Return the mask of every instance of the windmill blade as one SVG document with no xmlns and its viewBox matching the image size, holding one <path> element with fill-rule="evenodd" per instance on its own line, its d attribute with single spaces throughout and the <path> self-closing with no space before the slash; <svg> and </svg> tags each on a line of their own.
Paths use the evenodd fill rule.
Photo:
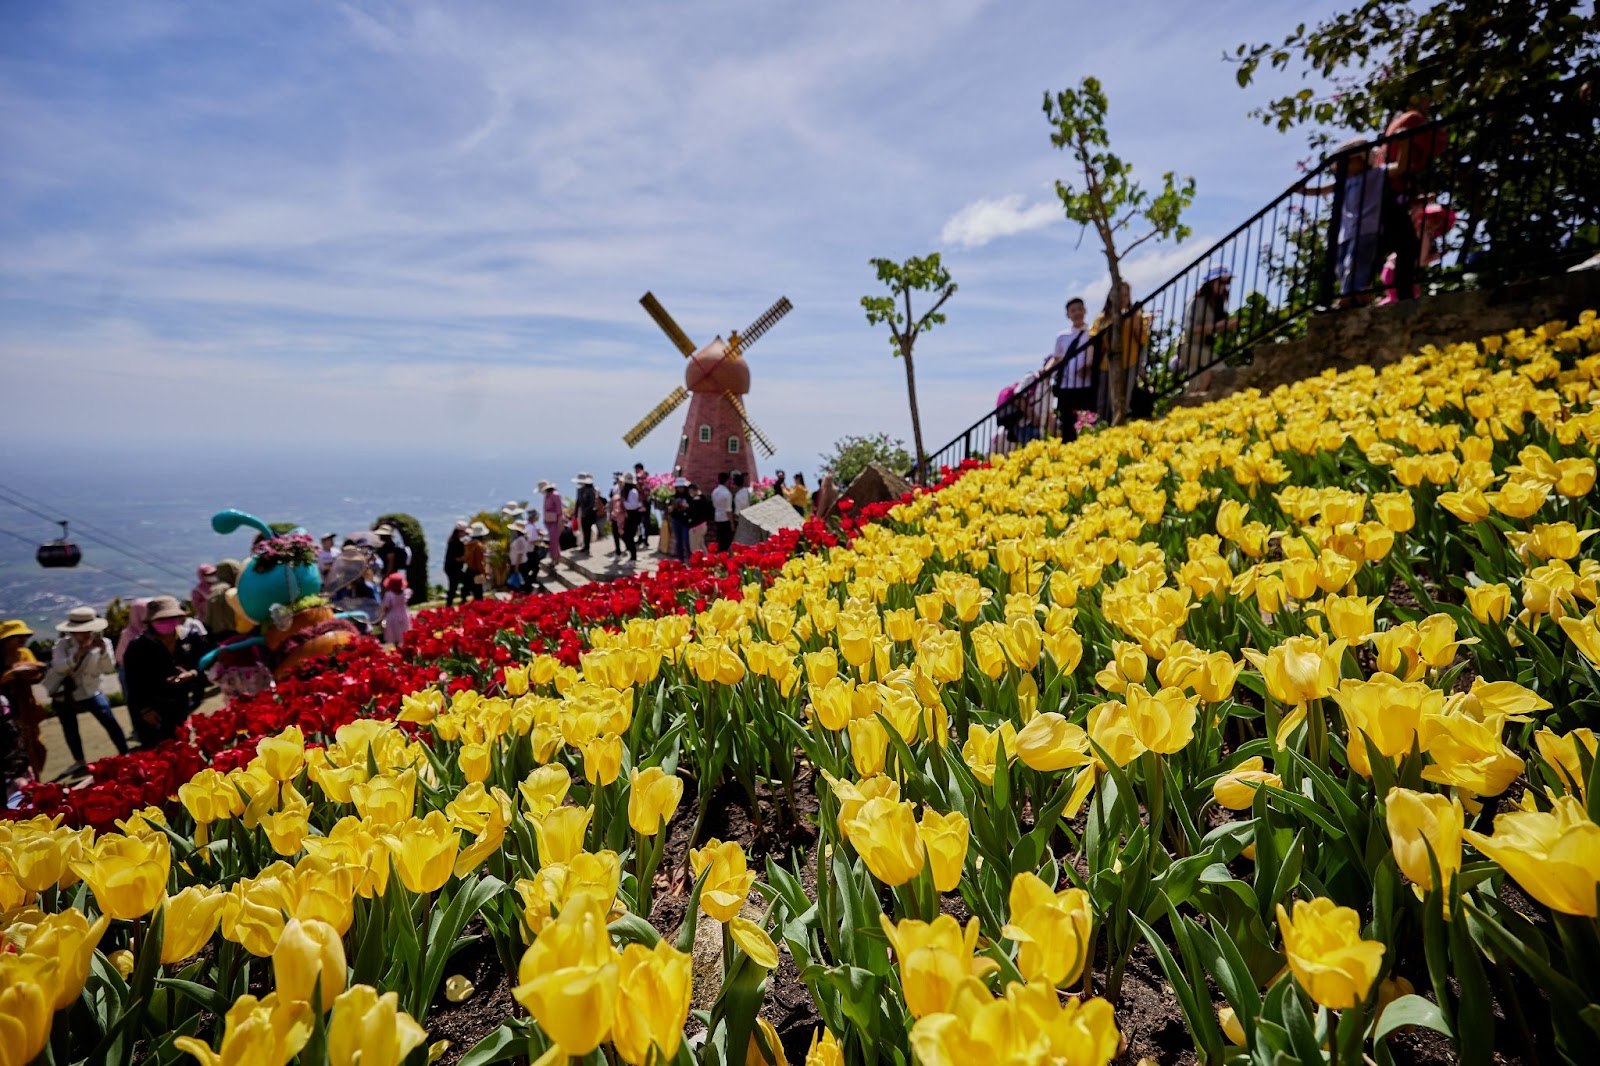
<svg viewBox="0 0 1600 1066">
<path fill-rule="evenodd" d="M 677 324 L 652 294 L 648 291 L 639 301 L 657 324 L 686 358 L 692 356 L 697 349 L 689 337 Z"/>
<path fill-rule="evenodd" d="M 781 297 L 770 308 L 753 322 L 745 331 L 735 334 L 736 342 L 730 346 L 734 357 L 739 356 L 792 309 L 792 305 L 786 297 Z"/>
<path fill-rule="evenodd" d="M 670 394 L 629 431 L 623 435 L 623 441 L 632 449 L 689 397 L 689 393 L 684 387 L 678 386 Z"/>
<path fill-rule="evenodd" d="M 775 448 L 766 434 L 751 422 L 742 402 L 736 393 L 725 392 L 724 397 L 738 414 L 746 430 L 765 458 L 771 458 L 775 453 Z"/>
</svg>

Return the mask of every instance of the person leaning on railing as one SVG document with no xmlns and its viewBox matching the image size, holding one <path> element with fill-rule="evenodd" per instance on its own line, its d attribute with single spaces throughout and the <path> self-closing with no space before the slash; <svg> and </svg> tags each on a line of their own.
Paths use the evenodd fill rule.
<svg viewBox="0 0 1600 1066">
<path fill-rule="evenodd" d="M 1194 382 L 1194 387 L 1202 393 L 1208 389 L 1217 333 L 1235 331 L 1238 327 L 1238 318 L 1227 313 L 1232 274 L 1226 266 L 1215 266 L 1206 272 L 1199 288 L 1189 302 L 1183 322 L 1183 340 L 1173 369 Z"/>
<path fill-rule="evenodd" d="M 1095 405 L 1094 365 L 1091 337 L 1085 323 L 1086 309 L 1082 298 L 1074 297 L 1067 301 L 1066 312 L 1071 326 L 1058 335 L 1054 351 L 1041 372 L 1050 375 L 1052 393 L 1055 398 L 1061 439 L 1068 441 L 1077 439 L 1077 413 L 1093 410 Z"/>
<path fill-rule="evenodd" d="M 1125 281 L 1120 286 L 1120 308 L 1114 309 L 1114 303 L 1109 293 L 1104 307 L 1089 328 L 1089 335 L 1100 338 L 1101 355 L 1099 363 L 1106 390 L 1110 389 L 1111 376 L 1106 371 L 1110 369 L 1109 332 L 1114 314 L 1124 316 L 1121 328 L 1121 346 L 1124 381 L 1125 412 L 1131 418 L 1147 418 L 1154 412 L 1153 396 L 1141 379 L 1142 356 L 1149 340 L 1150 316 L 1146 313 L 1128 314 L 1132 307 L 1131 286 Z M 1101 409 L 1114 409 L 1107 394 Z"/>
</svg>

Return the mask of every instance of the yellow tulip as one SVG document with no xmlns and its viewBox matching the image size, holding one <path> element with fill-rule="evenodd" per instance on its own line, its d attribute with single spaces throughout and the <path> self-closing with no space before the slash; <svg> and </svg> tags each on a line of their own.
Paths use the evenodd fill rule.
<svg viewBox="0 0 1600 1066">
<path fill-rule="evenodd" d="M 57 886 L 65 879 L 69 882 L 75 879 L 70 866 L 72 860 L 81 858 L 84 853 L 84 839 L 76 830 L 57 828 L 47 832 L 19 834 L 9 842 L 5 859 L 10 863 L 10 872 L 22 889 L 32 895 Z"/>
<path fill-rule="evenodd" d="M 535 768 L 518 786 L 524 809 L 532 820 L 537 821 L 559 806 L 565 797 L 571 784 L 571 776 L 565 768 L 559 765 L 547 765 Z"/>
<path fill-rule="evenodd" d="M 1009 919 L 1001 933 L 1018 944 L 1017 968 L 1028 981 L 1040 980 L 1055 986 L 1067 985 L 1078 977 L 1085 963 L 1089 944 L 1093 913 L 1088 894 L 1081 889 L 1069 888 L 1057 891 L 1033 873 L 1024 870 L 1014 877 L 1009 894 Z"/>
<path fill-rule="evenodd" d="M 1588 752 L 1592 763 L 1597 751 L 1597 736 L 1590 728 L 1579 728 L 1559 736 L 1547 728 L 1534 733 L 1534 740 L 1541 759 L 1555 770 L 1565 790 L 1581 799 L 1586 798 L 1587 783 L 1583 770 L 1583 762 L 1579 754 L 1580 747 Z"/>
<path fill-rule="evenodd" d="M 823 1028 L 814 1032 L 803 1066 L 845 1066 L 843 1051 L 830 1030 Z"/>
<path fill-rule="evenodd" d="M 1253 805 L 1258 784 L 1281 788 L 1281 776 L 1264 769 L 1264 759 L 1258 755 L 1245 760 L 1226 773 L 1213 784 L 1213 796 L 1219 805 L 1230 810 L 1241 811 L 1250 809 Z"/>
<path fill-rule="evenodd" d="M 731 921 L 741 909 L 756 878 L 755 872 L 748 869 L 746 856 L 742 847 L 735 841 L 723 842 L 713 838 L 701 848 L 690 850 L 691 866 L 696 879 L 705 874 L 700 900 L 701 908 L 710 917 L 723 922 Z"/>
<path fill-rule="evenodd" d="M 1447 885 L 1460 866 L 1464 813 L 1459 799 L 1395 787 L 1390 789 L 1385 799 L 1386 821 L 1396 862 L 1403 874 L 1415 884 L 1424 889 Z M 1438 868 L 1440 881 L 1435 883 L 1429 860 L 1430 849 Z"/>
<path fill-rule="evenodd" d="M 1008 720 L 992 733 L 982 725 L 975 723 L 970 727 L 967 741 L 963 744 L 962 751 L 963 760 L 976 779 L 986 785 L 992 785 L 998 757 L 999 746 L 1003 743 L 1005 748 L 1007 763 L 1016 758 L 1017 730 Z"/>
<path fill-rule="evenodd" d="M 280 856 L 292 856 L 301 849 L 302 842 L 309 830 L 308 819 L 310 809 L 308 804 L 303 803 L 262 816 L 259 824 L 266 834 L 273 851 Z"/>
<path fill-rule="evenodd" d="M 1014 755 L 1030 768 L 1042 772 L 1056 771 L 1086 764 L 1092 761 L 1088 735 L 1082 727 L 1068 722 L 1065 717 L 1056 712 L 1047 712 L 1035 716 L 1024 728 L 1016 733 L 1014 744 L 1008 747 L 1008 753 Z"/>
<path fill-rule="evenodd" d="M 1197 715 L 1196 701 L 1180 689 L 1167 687 L 1152 695 L 1143 686 L 1130 686 L 1127 693 L 1127 710 L 1134 736 L 1144 748 L 1159 754 L 1173 754 L 1180 751 L 1191 742 Z"/>
<path fill-rule="evenodd" d="M 1091 708 L 1087 716 L 1087 732 L 1092 741 L 1118 766 L 1125 766 L 1147 750 L 1134 732 L 1132 719 L 1127 706 L 1122 701 L 1105 701 Z"/>
<path fill-rule="evenodd" d="M 1523 770 L 1524 762 L 1501 741 L 1504 719 L 1495 718 L 1479 721 L 1463 714 L 1443 714 L 1425 716 L 1418 734 L 1420 745 L 1433 762 L 1422 771 L 1424 780 L 1450 786 L 1470 795 L 1498 795 L 1506 790 Z"/>
<path fill-rule="evenodd" d="M 53 992 L 57 982 L 56 972 L 61 963 L 55 959 L 37 955 L 0 951 L 0 1031 L 5 1041 L 0 1047 L 0 1061 L 18 1066 L 31 1062 L 42 1052 L 50 1036 L 54 1017 Z"/>
<path fill-rule="evenodd" d="M 1230 698 L 1239 673 L 1243 666 L 1242 662 L 1235 661 L 1228 652 L 1217 651 L 1204 656 L 1199 667 L 1188 677 L 1198 699 L 1208 703 L 1217 703 Z"/>
<path fill-rule="evenodd" d="M 888 733 L 877 718 L 862 718 L 850 721 L 847 726 L 852 760 L 858 774 L 863 778 L 882 773 L 885 768 L 889 743 Z"/>
<path fill-rule="evenodd" d="M 1558 913 L 1597 917 L 1596 895 L 1600 880 L 1600 828 L 1588 818 L 1584 805 L 1571 796 L 1559 797 L 1550 812 L 1514 811 L 1496 816 L 1493 834 L 1488 836 L 1471 831 L 1463 832 L 1464 839 L 1504 869 L 1532 897 Z"/>
<path fill-rule="evenodd" d="M 906 883 L 920 873 L 925 863 L 925 853 L 911 804 L 878 797 L 865 802 L 848 824 L 848 838 L 875 877 L 884 884 L 893 887 Z"/>
<path fill-rule="evenodd" d="M 395 873 L 410 892 L 424 894 L 440 889 L 453 873 L 461 832 L 452 828 L 442 811 L 431 811 L 423 818 L 411 818 L 383 838 L 383 842 L 390 852 Z"/>
<path fill-rule="evenodd" d="M 50 986 L 50 996 L 53 1010 L 63 1010 L 78 999 L 83 989 L 96 948 L 111 919 L 102 914 L 92 925 L 81 911 L 70 907 L 61 912 L 46 915 L 34 926 L 23 948 L 25 953 L 53 960 L 57 963 Z"/>
<path fill-rule="evenodd" d="M 948 1010 L 916 1020 L 910 1040 L 917 1061 L 924 1066 L 972 1066 L 977 1063 L 1070 1063 L 1074 1066 L 1107 1066 L 1122 1044 L 1111 1005 L 1103 999 L 1067 1000 L 1064 1005 L 1055 991 L 1046 985 L 1013 983 L 1006 986 L 1004 998 L 995 998 L 974 978 L 957 989 Z"/>
<path fill-rule="evenodd" d="M 161 963 L 170 965 L 191 957 L 199 952 L 216 932 L 228 893 L 222 888 L 196 885 L 184 889 L 176 895 L 167 897 Z"/>
<path fill-rule="evenodd" d="M 345 989 L 347 970 L 343 942 L 337 930 L 325 921 L 291 919 L 285 926 L 272 955 L 275 988 L 281 1000 L 308 1002 L 318 1011 L 325 1011 Z M 311 1000 L 320 980 L 320 994 L 315 1002 Z"/>
<path fill-rule="evenodd" d="M 163 900 L 170 867 L 170 845 L 166 836 L 139 837 L 111 834 L 100 838 L 91 850 L 71 863 L 71 868 L 90 886 L 100 911 L 114 919 L 129 920 L 146 916 Z"/>
<path fill-rule="evenodd" d="M 1277 918 L 1289 966 L 1297 982 L 1317 1004 L 1335 1010 L 1353 1007 L 1365 1001 L 1378 975 L 1385 952 L 1382 942 L 1361 939 L 1360 915 L 1352 909 L 1338 906 L 1330 899 L 1319 897 L 1310 901 L 1295 900 L 1292 916 L 1280 903 L 1277 908 Z"/>
<path fill-rule="evenodd" d="M 583 850 L 584 836 L 594 811 L 592 807 L 561 806 L 556 808 L 534 823 L 540 865 L 567 862 Z"/>
<path fill-rule="evenodd" d="M 351 786 L 351 798 L 359 814 L 377 825 L 391 826 L 404 822 L 415 814 L 415 770 L 407 770 L 398 774 L 385 774 Z"/>
<path fill-rule="evenodd" d="M 327 1030 L 327 1050 L 330 1066 L 398 1066 L 426 1039 L 427 1033 L 411 1015 L 399 1009 L 397 992 L 379 993 L 369 985 L 354 985 L 335 999 Z"/>
<path fill-rule="evenodd" d="M 1471 524 L 1482 521 L 1490 515 L 1490 505 L 1484 493 L 1478 489 L 1472 489 L 1468 491 L 1440 493 L 1436 500 L 1437 504 L 1462 521 Z"/>
<path fill-rule="evenodd" d="M 1404 491 L 1389 493 L 1374 493 L 1371 499 L 1372 508 L 1379 521 L 1390 530 L 1396 533 L 1404 533 L 1413 528 L 1415 520 L 1411 493 Z"/>
<path fill-rule="evenodd" d="M 281 783 L 291 781 L 298 775 L 305 763 L 305 742 L 303 732 L 297 726 L 290 726 L 276 736 L 264 738 L 257 743 L 257 751 L 265 771 L 273 780 Z"/>
<path fill-rule="evenodd" d="M 1482 624 L 1500 624 L 1509 615 L 1512 602 L 1511 588 L 1505 582 L 1466 587 L 1465 594 L 1468 604 L 1475 618 Z"/>
<path fill-rule="evenodd" d="M 1560 626 L 1579 653 L 1593 666 L 1600 668 L 1600 611 L 1595 611 L 1582 618 L 1564 617 L 1557 621 Z"/>
<path fill-rule="evenodd" d="M 1499 492 L 1483 493 L 1483 498 L 1496 510 L 1514 519 L 1525 519 L 1538 512 L 1548 498 L 1550 487 L 1540 482 L 1515 480 L 1508 480 Z M 1442 494 L 1439 503 L 1444 503 Z"/>
<path fill-rule="evenodd" d="M 1582 457 L 1571 457 L 1555 462 L 1557 478 L 1554 488 L 1559 495 L 1575 498 L 1586 497 L 1592 490 L 1596 482 L 1597 466 L 1595 460 Z"/>
<path fill-rule="evenodd" d="M 274 993 L 260 999 L 252 995 L 243 995 L 228 1009 L 220 1052 L 194 1037 L 180 1036 L 173 1041 L 176 1047 L 200 1060 L 202 1066 L 283 1066 L 303 1048 L 312 1033 L 311 1009 L 307 1003 L 285 1001 Z"/>
<path fill-rule="evenodd" d="M 642 836 L 652 836 L 671 820 L 681 800 L 684 786 L 681 778 L 664 772 L 658 765 L 641 770 L 631 770 L 628 815 L 630 826 Z"/>
<path fill-rule="evenodd" d="M 1246 1035 L 1234 1009 L 1227 1005 L 1221 1005 L 1216 1010 L 1219 1026 L 1223 1034 L 1230 1044 L 1237 1046 L 1243 1046 L 1246 1042 Z"/>
<path fill-rule="evenodd" d="M 457 764 L 468 783 L 481 782 L 486 780 L 491 768 L 491 747 L 484 743 L 467 743 L 462 745 L 457 753 Z"/>
<path fill-rule="evenodd" d="M 585 779 L 592 784 L 603 786 L 613 783 L 620 775 L 623 747 L 620 735 L 607 733 L 593 739 L 582 747 Z"/>
<path fill-rule="evenodd" d="M 1362 776 L 1370 776 L 1368 749 L 1361 737 L 1366 737 L 1384 758 L 1393 759 L 1409 752 L 1417 740 L 1419 727 L 1424 716 L 1439 713 L 1445 703 L 1443 693 L 1417 682 L 1403 682 L 1389 674 L 1377 673 L 1368 680 L 1345 679 L 1333 696 L 1343 714 L 1349 733 L 1347 751 L 1350 767 Z"/>
<path fill-rule="evenodd" d="M 956 989 L 972 976 L 981 979 L 1000 965 L 992 959 L 975 955 L 979 931 L 976 918 L 970 919 L 964 930 L 951 915 L 940 914 L 930 923 L 909 919 L 894 923 L 886 915 L 880 914 L 880 924 L 892 947 L 899 970 L 905 1003 L 914 1019 L 947 1010 Z"/>
<path fill-rule="evenodd" d="M 935 890 L 942 893 L 953 891 L 960 883 L 969 842 L 969 827 L 967 818 L 959 812 L 944 814 L 927 808 L 923 814 L 917 833 L 926 849 Z"/>
<path fill-rule="evenodd" d="M 284 926 L 289 893 L 282 884 L 283 877 L 291 874 L 285 864 L 278 863 L 257 877 L 235 883 L 228 892 L 221 908 L 220 928 L 224 939 L 237 943 L 257 957 L 270 957 Z"/>
<path fill-rule="evenodd" d="M 653 949 L 634 943 L 623 948 L 619 964 L 618 993 L 611 1037 L 618 1055 L 626 1062 L 639 1066 L 671 1060 L 678 1052 L 691 1003 L 693 959 L 662 940 Z"/>
<path fill-rule="evenodd" d="M 1339 684 L 1340 661 L 1346 646 L 1343 640 L 1336 641 L 1330 645 L 1326 637 L 1293 636 L 1264 654 L 1252 648 L 1243 649 L 1243 654 L 1263 675 L 1269 692 L 1274 699 L 1285 705 L 1296 705 L 1330 695 Z"/>
<path fill-rule="evenodd" d="M 1323 612 L 1327 620 L 1329 629 L 1334 637 L 1356 646 L 1363 644 L 1376 629 L 1376 610 L 1383 598 L 1370 598 L 1359 596 L 1342 596 L 1329 594 L 1323 601 Z"/>
<path fill-rule="evenodd" d="M 767 1019 L 757 1015 L 756 1024 L 746 1050 L 744 1066 L 788 1066 L 784 1050 L 775 1028 Z"/>
<path fill-rule="evenodd" d="M 588 895 L 579 895 L 540 932 L 519 963 L 518 982 L 512 993 L 565 1055 L 579 1056 L 591 1053 L 611 1033 L 619 998 L 619 959 L 611 943 L 604 910 Z"/>
</svg>

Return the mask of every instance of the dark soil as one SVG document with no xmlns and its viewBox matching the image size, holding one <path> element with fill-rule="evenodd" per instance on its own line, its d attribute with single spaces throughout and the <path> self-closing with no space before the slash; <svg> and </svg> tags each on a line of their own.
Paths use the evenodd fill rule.
<svg viewBox="0 0 1600 1066">
<path fill-rule="evenodd" d="M 505 972 L 481 918 L 473 921 L 465 931 L 469 935 L 476 933 L 481 939 L 454 955 L 445 968 L 446 979 L 458 973 L 471 981 L 475 989 L 471 996 L 459 1003 L 451 1003 L 446 997 L 442 982 L 423 1025 L 428 1031 L 427 1046 L 441 1040 L 450 1040 L 450 1045 L 438 1063 L 442 1066 L 453 1066 L 476 1044 L 510 1018 L 525 1016 L 525 1012 L 512 996 L 514 977 Z"/>
<path fill-rule="evenodd" d="M 1149 947 L 1141 943 L 1134 950 L 1124 971 L 1120 1002 L 1116 1008 L 1116 1022 L 1126 1041 L 1125 1049 L 1113 1062 L 1131 1066 L 1144 1057 L 1163 1066 L 1197 1063 L 1198 1059 L 1178 1000 Z"/>
</svg>

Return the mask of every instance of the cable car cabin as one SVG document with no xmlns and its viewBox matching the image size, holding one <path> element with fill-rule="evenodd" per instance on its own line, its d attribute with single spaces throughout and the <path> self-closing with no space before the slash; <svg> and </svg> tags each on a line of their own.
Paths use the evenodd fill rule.
<svg viewBox="0 0 1600 1066">
<path fill-rule="evenodd" d="M 82 553 L 78 546 L 68 539 L 67 522 L 59 522 L 62 528 L 62 537 L 58 540 L 40 545 L 36 553 L 36 560 L 42 568 L 74 568 L 81 562 Z"/>
<path fill-rule="evenodd" d="M 41 545 L 36 551 L 36 559 L 40 566 L 46 568 L 69 568 L 77 566 L 81 562 L 82 552 L 75 543 L 54 542 Z"/>
</svg>

